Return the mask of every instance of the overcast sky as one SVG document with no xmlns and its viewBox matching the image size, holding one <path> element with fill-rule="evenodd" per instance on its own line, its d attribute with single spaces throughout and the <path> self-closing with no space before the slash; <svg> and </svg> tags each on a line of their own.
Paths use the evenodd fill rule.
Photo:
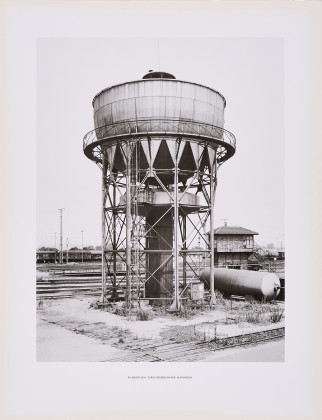
<svg viewBox="0 0 322 420">
<path fill-rule="evenodd" d="M 283 41 L 277 38 L 159 38 L 160 69 L 174 74 L 177 79 L 204 84 L 221 92 L 228 102 L 225 111 L 225 128 L 236 136 L 237 144 L 236 154 L 221 166 L 218 175 L 215 210 L 215 226 L 223 225 L 223 219 L 228 219 L 228 224 L 252 229 L 260 233 L 256 240 L 263 245 L 269 242 L 279 246 L 284 239 L 284 151 Z M 57 236 L 56 246 L 59 247 L 59 208 L 65 208 L 63 215 L 64 247 L 69 237 L 71 246 L 81 246 L 81 231 L 84 230 L 84 245 L 100 245 L 101 225 L 100 213 L 101 199 L 101 174 L 99 168 L 83 154 L 82 141 L 85 134 L 94 128 L 92 100 L 96 93 L 109 86 L 119 83 L 139 79 L 151 69 L 158 70 L 158 38 L 115 38 L 83 39 L 66 38 L 56 39 L 44 38 L 38 40 L 38 50 L 37 81 L 38 85 L 37 118 L 37 246 L 55 246 L 55 232 Z"/>
</svg>

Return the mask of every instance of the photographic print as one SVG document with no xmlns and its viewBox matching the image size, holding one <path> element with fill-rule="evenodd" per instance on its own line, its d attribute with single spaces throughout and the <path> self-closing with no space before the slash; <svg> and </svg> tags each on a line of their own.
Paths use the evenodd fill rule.
<svg viewBox="0 0 322 420">
<path fill-rule="evenodd" d="M 37 362 L 75 361 L 128 362 L 284 362 L 285 310 L 284 155 L 284 47 L 282 38 L 156 38 L 39 38 L 37 42 L 37 244 L 36 256 L 37 276 Z"/>
</svg>

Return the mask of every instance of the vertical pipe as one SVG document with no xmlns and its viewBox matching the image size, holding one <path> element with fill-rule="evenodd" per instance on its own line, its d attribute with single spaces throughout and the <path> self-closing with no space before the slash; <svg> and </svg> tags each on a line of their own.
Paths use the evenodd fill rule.
<svg viewBox="0 0 322 420">
<path fill-rule="evenodd" d="M 102 192 L 101 198 L 102 202 L 101 225 L 102 234 L 101 238 L 102 256 L 102 289 L 101 302 L 103 303 L 105 302 L 106 286 L 106 272 L 105 249 L 105 210 L 106 188 L 106 159 L 105 154 L 106 153 L 102 152 L 102 188 L 101 192 Z"/>
<path fill-rule="evenodd" d="M 126 145 L 126 158 L 127 156 L 126 163 L 126 306 L 129 310 L 131 306 L 131 153 L 130 144 L 129 141 Z"/>
</svg>

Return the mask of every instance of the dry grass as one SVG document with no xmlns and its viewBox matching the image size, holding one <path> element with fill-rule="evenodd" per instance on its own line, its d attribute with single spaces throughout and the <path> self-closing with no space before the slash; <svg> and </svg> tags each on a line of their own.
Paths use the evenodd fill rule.
<svg viewBox="0 0 322 420">
<path fill-rule="evenodd" d="M 153 318 L 153 316 L 150 312 L 140 308 L 138 308 L 136 312 L 136 319 L 140 321 L 147 321 Z"/>
<path fill-rule="evenodd" d="M 37 301 L 37 309 L 43 309 L 44 305 L 43 299 L 42 301 L 41 299 Z"/>
<path fill-rule="evenodd" d="M 283 310 L 281 310 L 277 308 L 277 309 L 270 314 L 270 322 L 275 323 L 280 322 L 282 320 L 284 312 L 284 308 Z"/>
<path fill-rule="evenodd" d="M 114 326 L 109 332 L 109 339 L 114 339 L 118 340 L 113 343 L 115 345 L 124 343 L 131 339 L 132 334 L 131 333 L 129 329 L 125 328 L 120 328 L 116 326 Z"/>
<path fill-rule="evenodd" d="M 236 321 L 257 324 L 275 323 L 281 321 L 283 317 L 284 310 L 277 308 L 273 305 L 268 303 L 261 303 L 257 302 L 251 303 L 238 302 L 237 306 L 234 302 L 234 308 L 231 312 L 235 311 L 236 315 Z"/>
<path fill-rule="evenodd" d="M 161 337 L 166 341 L 181 342 L 186 342 L 202 340 L 203 338 L 203 334 L 202 334 L 196 330 L 196 325 L 190 325 L 188 326 L 179 326 L 171 327 L 165 330 L 160 332 Z"/>
<path fill-rule="evenodd" d="M 146 307 L 135 307 L 131 309 L 130 314 L 127 309 L 124 302 L 112 303 L 106 306 L 104 310 L 123 317 L 129 316 L 133 319 L 139 321 L 148 321 L 156 317 L 178 318 L 191 319 L 208 311 L 217 310 L 223 311 L 227 314 L 224 323 L 229 324 L 249 323 L 254 324 L 264 324 L 280 322 L 284 316 L 284 310 L 273 304 L 262 301 L 261 302 L 253 300 L 247 301 L 235 301 L 225 298 L 222 293 L 216 290 L 215 293 L 215 305 L 211 309 L 207 302 L 201 302 L 183 301 L 179 311 L 173 312 L 169 312 L 169 305 L 165 305 L 165 302 L 155 301 L 150 305 Z"/>
<path fill-rule="evenodd" d="M 123 316 L 127 316 L 128 314 L 128 310 L 126 308 L 125 304 L 122 304 L 122 306 L 116 305 L 115 305 L 112 307 L 110 312 L 116 315 Z"/>
<path fill-rule="evenodd" d="M 227 313 L 226 317 L 225 324 L 236 324 L 244 322 L 255 324 L 263 324 L 280 322 L 283 318 L 284 310 L 271 303 L 265 302 L 264 300 L 260 302 L 255 300 L 247 301 L 233 301 L 233 300 L 224 298 L 221 292 L 215 291 L 216 301 L 215 308 L 223 311 Z"/>
<path fill-rule="evenodd" d="M 254 311 L 249 311 L 245 313 L 244 318 L 245 322 L 257 324 L 261 324 L 265 322 L 265 318 L 264 314 L 265 312 L 260 311 L 256 311 L 252 310 Z"/>
<path fill-rule="evenodd" d="M 187 305 L 181 305 L 179 312 L 173 314 L 176 316 L 182 318 L 188 319 L 196 315 L 197 314 L 197 310 L 194 308 Z"/>
</svg>

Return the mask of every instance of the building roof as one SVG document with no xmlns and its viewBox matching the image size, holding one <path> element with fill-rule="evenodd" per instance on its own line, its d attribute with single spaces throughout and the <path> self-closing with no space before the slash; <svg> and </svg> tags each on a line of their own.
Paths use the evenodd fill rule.
<svg viewBox="0 0 322 420">
<path fill-rule="evenodd" d="M 85 253 L 92 252 L 91 250 L 87 250 L 83 249 L 85 250 L 79 249 L 74 250 L 76 249 L 70 249 L 69 248 L 68 253 L 83 253 L 81 252 Z"/>
<path fill-rule="evenodd" d="M 258 235 L 259 233 L 242 227 L 236 226 L 223 226 L 219 227 L 214 230 L 214 235 Z"/>
</svg>

